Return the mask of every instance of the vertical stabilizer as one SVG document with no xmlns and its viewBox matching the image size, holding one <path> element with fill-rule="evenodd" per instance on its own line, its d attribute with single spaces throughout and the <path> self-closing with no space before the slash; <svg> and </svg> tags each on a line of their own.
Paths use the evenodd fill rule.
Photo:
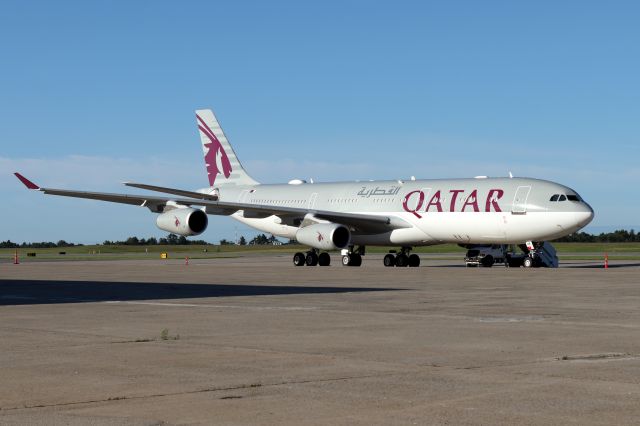
<svg viewBox="0 0 640 426">
<path fill-rule="evenodd" d="M 238 159 L 233 149 L 229 143 L 212 110 L 208 109 L 196 110 L 196 116 L 204 154 L 205 163 L 208 175 L 209 183 L 210 187 L 217 187 L 225 185 L 253 185 L 258 183 L 246 173 Z"/>
</svg>

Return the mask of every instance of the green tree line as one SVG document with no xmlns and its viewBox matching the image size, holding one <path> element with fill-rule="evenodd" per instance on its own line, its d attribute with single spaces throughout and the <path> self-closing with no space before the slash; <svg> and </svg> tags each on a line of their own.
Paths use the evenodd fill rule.
<svg viewBox="0 0 640 426">
<path fill-rule="evenodd" d="M 174 234 L 168 234 L 167 237 L 157 239 L 153 237 L 147 239 L 135 237 L 130 237 L 123 241 L 111 241 L 107 240 L 102 243 L 102 245 L 120 245 L 139 246 L 162 245 L 207 245 L 211 244 L 203 240 L 188 240 L 183 236 L 178 236 Z M 0 243 L 0 248 L 48 248 L 65 247 L 82 246 L 82 244 L 69 243 L 63 240 L 58 241 L 57 243 L 51 242 L 38 242 L 28 243 L 24 242 L 20 244 L 8 240 Z"/>
<path fill-rule="evenodd" d="M 609 233 L 591 234 L 584 232 L 580 232 L 555 240 L 555 242 L 611 243 L 630 242 L 640 242 L 640 234 L 632 230 L 617 230 Z M 203 240 L 189 240 L 183 236 L 178 236 L 170 233 L 167 237 L 158 239 L 151 237 L 147 239 L 135 237 L 130 237 L 123 241 L 104 241 L 102 245 L 128 245 L 139 246 L 162 245 L 209 245 L 211 244 Z M 20 244 L 7 240 L 0 243 L 0 248 L 49 248 L 81 246 L 83 245 L 71 243 L 61 240 L 57 242 L 34 242 L 28 243 L 24 242 Z M 264 234 L 259 234 L 250 241 L 249 244 L 266 245 L 272 244 L 277 240 L 274 236 L 268 237 Z M 224 239 L 220 241 L 220 245 L 233 244 L 233 242 Z M 246 245 L 247 241 L 242 236 L 240 240 L 240 245 Z"/>
<path fill-rule="evenodd" d="M 584 232 L 580 232 L 569 235 L 556 240 L 556 242 L 568 242 L 605 243 L 612 242 L 610 243 L 631 242 L 640 242 L 640 234 L 636 233 L 632 228 L 630 231 L 624 230 L 618 230 L 608 233 L 601 233 L 597 235 Z"/>
<path fill-rule="evenodd" d="M 20 244 L 11 242 L 12 241 L 8 240 L 0 243 L 0 248 L 46 248 L 65 247 L 82 246 L 82 244 L 69 243 L 63 240 L 58 241 L 57 243 L 51 242 L 34 242 L 28 243 L 24 242 Z"/>
<path fill-rule="evenodd" d="M 248 244 L 251 245 L 272 245 L 276 244 L 280 242 L 273 234 L 269 238 L 264 234 L 258 234 L 252 239 L 248 243 L 244 236 L 241 236 L 237 244 L 243 246 Z M 220 245 L 233 245 L 236 243 L 225 239 L 220 240 Z"/>
<path fill-rule="evenodd" d="M 171 233 L 165 238 L 156 239 L 154 236 L 148 239 L 134 237 L 130 237 L 126 240 L 122 241 L 110 241 L 108 240 L 104 241 L 102 245 L 143 245 L 141 246 L 148 245 L 207 245 L 211 244 L 203 240 L 189 240 L 184 236 L 179 236 Z"/>
</svg>

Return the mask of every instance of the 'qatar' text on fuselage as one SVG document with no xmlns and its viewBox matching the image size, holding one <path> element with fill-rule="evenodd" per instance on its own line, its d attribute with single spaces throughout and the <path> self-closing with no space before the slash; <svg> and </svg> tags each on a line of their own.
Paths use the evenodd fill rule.
<svg viewBox="0 0 640 426">
<path fill-rule="evenodd" d="M 458 189 L 453 189 L 448 191 L 444 190 L 436 190 L 427 202 L 424 190 L 415 190 L 408 193 L 403 200 L 403 209 L 419 218 L 422 217 L 420 213 L 434 212 L 480 212 L 480 205 L 478 201 L 478 190 L 474 189 L 464 198 L 464 190 Z M 502 212 L 499 201 L 503 196 L 505 192 L 501 189 L 490 189 L 487 193 L 483 207 L 483 212 Z M 450 194 L 450 201 L 447 203 L 442 194 Z"/>
</svg>

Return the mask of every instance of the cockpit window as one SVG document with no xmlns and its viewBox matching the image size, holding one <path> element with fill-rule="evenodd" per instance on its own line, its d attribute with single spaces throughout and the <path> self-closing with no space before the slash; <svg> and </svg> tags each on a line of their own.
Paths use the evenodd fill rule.
<svg viewBox="0 0 640 426">
<path fill-rule="evenodd" d="M 551 196 L 550 201 L 553 202 L 560 202 L 568 200 L 571 201 L 578 202 L 582 201 L 580 197 L 576 194 L 567 194 L 569 195 L 561 194 L 555 194 Z"/>
</svg>

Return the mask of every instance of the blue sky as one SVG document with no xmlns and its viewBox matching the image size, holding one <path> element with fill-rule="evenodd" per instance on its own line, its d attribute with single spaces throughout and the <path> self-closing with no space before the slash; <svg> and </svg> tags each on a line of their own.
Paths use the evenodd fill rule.
<svg viewBox="0 0 640 426">
<path fill-rule="evenodd" d="M 541 1 L 529 2 L 490 1 L 408 2 L 166 2 L 162 1 L 58 2 L 6 1 L 0 19 L 0 189 L 6 202 L 0 223 L 0 240 L 26 241 L 57 240 L 91 243 L 134 236 L 163 236 L 147 209 L 47 196 L 26 191 L 12 175 L 17 169 L 43 186 L 106 191 L 124 191 L 119 182 L 130 180 L 188 188 L 207 185 L 193 109 L 212 106 L 245 167 L 260 181 L 273 182 L 312 177 L 317 181 L 416 176 L 420 178 L 517 175 L 551 179 L 575 188 L 594 207 L 597 216 L 587 230 L 595 232 L 622 227 L 640 229 L 637 184 L 640 177 L 640 7 L 638 2 Z M 213 217 L 203 238 L 210 241 L 255 233 L 227 218 Z"/>
</svg>

